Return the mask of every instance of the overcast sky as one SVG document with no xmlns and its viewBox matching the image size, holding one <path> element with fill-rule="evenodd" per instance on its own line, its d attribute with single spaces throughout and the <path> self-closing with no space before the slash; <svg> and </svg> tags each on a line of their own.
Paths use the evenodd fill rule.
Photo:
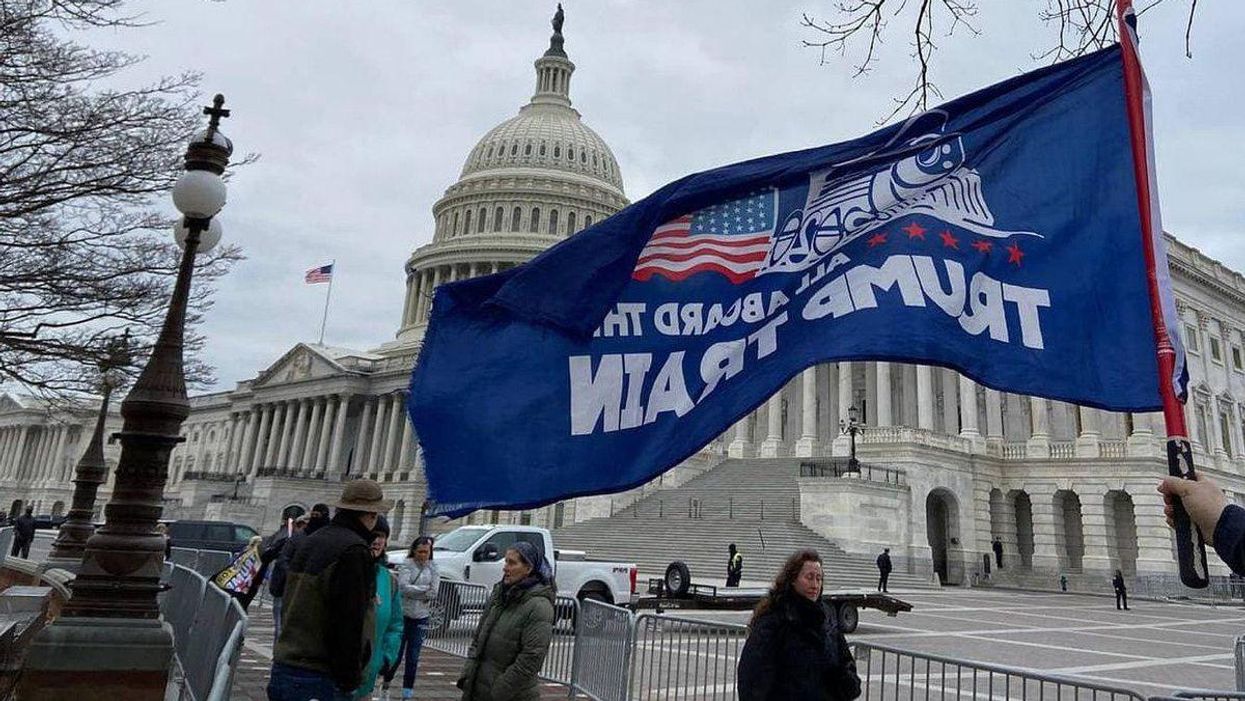
<svg viewBox="0 0 1245 701">
<path fill-rule="evenodd" d="M 548 45 L 554 2 L 479 0 L 449 2 L 304 0 L 161 0 L 131 4 L 156 26 L 90 35 L 90 44 L 148 55 L 135 78 L 193 70 L 204 73 L 204 93 L 223 92 L 234 114 L 223 127 L 238 149 L 263 156 L 233 179 L 222 219 L 227 240 L 240 244 L 248 258 L 224 281 L 203 329 L 209 338 L 206 359 L 218 368 L 218 389 L 228 389 L 264 369 L 297 342 L 317 340 L 326 285 L 304 285 L 304 271 L 335 259 L 337 271 L 325 342 L 364 350 L 394 338 L 404 295 L 403 262 L 415 248 L 432 240 L 431 206 L 457 178 L 468 151 L 492 127 L 515 114 L 535 88 L 532 63 Z M 826 15 L 833 4 L 827 0 L 707 1 L 566 0 L 566 51 L 577 67 L 570 87 L 574 106 L 612 148 L 621 167 L 627 196 L 633 201 L 684 174 L 748 158 L 844 140 L 869 132 L 908 88 L 912 63 L 907 28 L 896 25 L 874 72 L 853 81 L 852 62 L 832 56 L 821 66 L 818 52 L 799 43 L 816 35 L 800 26 L 801 12 Z M 1245 181 L 1240 174 L 1245 121 L 1238 106 L 1245 67 L 1239 49 L 1245 2 L 1201 3 L 1193 31 L 1193 60 L 1184 58 L 1185 0 L 1169 0 L 1142 18 L 1143 55 L 1154 93 L 1158 173 L 1165 229 L 1236 269 L 1245 270 Z M 977 23 L 982 35 L 938 36 L 935 77 L 947 100 L 1032 68 L 1032 55 L 1050 45 L 1055 32 L 1036 19 L 1046 0 L 985 0 Z"/>
</svg>

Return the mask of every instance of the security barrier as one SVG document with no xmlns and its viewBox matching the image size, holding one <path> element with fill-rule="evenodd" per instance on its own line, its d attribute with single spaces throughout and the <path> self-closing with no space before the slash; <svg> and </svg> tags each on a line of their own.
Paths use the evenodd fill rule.
<svg viewBox="0 0 1245 701">
<path fill-rule="evenodd" d="M 169 579 L 170 588 L 161 601 L 161 613 L 173 629 L 177 665 L 180 669 L 178 700 L 201 701 L 215 701 L 229 698 L 234 668 L 240 655 L 248 621 L 247 616 L 237 601 L 222 590 L 208 583 L 206 577 L 181 565 L 175 565 Z"/>
<path fill-rule="evenodd" d="M 632 613 L 625 609 L 589 599 L 582 602 L 574 636 L 574 661 L 570 684 L 573 690 L 581 692 L 598 701 L 626 701 L 630 687 L 630 669 L 634 632 L 634 618 Z"/>
<path fill-rule="evenodd" d="M 736 668 L 747 634 L 747 626 L 649 614 L 637 617 L 634 624 L 634 650 L 632 654 L 630 700 L 680 699 L 715 700 L 736 698 Z"/>
</svg>

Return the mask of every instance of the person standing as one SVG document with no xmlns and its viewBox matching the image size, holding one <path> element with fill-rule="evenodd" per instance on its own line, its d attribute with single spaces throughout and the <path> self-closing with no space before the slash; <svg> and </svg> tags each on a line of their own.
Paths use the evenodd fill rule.
<svg viewBox="0 0 1245 701">
<path fill-rule="evenodd" d="M 375 563 L 376 593 L 375 643 L 368 666 L 363 675 L 363 681 L 353 695 L 354 700 L 371 699 L 377 677 L 383 672 L 396 666 L 399 655 L 403 626 L 403 614 L 396 576 L 389 567 L 385 551 L 390 533 L 390 527 L 384 516 L 380 516 L 372 532 L 373 538 L 370 548 Z M 389 698 L 385 693 L 382 698 Z"/>
<path fill-rule="evenodd" d="M 13 525 L 14 533 L 10 556 L 20 557 L 28 560 L 31 546 L 35 533 L 35 524 L 33 516 L 33 507 L 26 507 L 24 514 L 16 518 Z"/>
<path fill-rule="evenodd" d="M 463 691 L 462 701 L 539 701 L 540 691 L 537 676 L 551 643 L 556 593 L 551 566 L 537 547 L 527 541 L 518 541 L 506 551 L 501 582 L 495 586 L 476 629 L 465 666 L 457 684 Z"/>
<path fill-rule="evenodd" d="M 994 553 L 996 565 L 999 570 L 1003 569 L 1003 557 L 1004 547 L 1000 537 L 996 536 L 993 541 L 992 545 L 992 549 Z"/>
<path fill-rule="evenodd" d="M 1115 593 L 1117 610 L 1129 610 L 1127 599 L 1127 590 L 1123 575 L 1121 570 L 1116 569 L 1112 582 Z"/>
<path fill-rule="evenodd" d="M 728 559 L 726 583 L 725 587 L 738 587 L 742 577 L 743 560 L 742 555 L 738 550 L 735 543 L 730 543 L 728 549 Z"/>
<path fill-rule="evenodd" d="M 376 581 L 375 562 L 369 545 L 380 514 L 392 508 L 377 481 L 360 478 L 345 485 L 330 524 L 305 537 L 294 550 L 287 567 L 281 631 L 276 643 L 267 691 L 269 701 L 348 701 L 363 682 L 363 674 L 371 659 L 374 642 Z"/>
<path fill-rule="evenodd" d="M 881 592 L 888 592 L 888 579 L 892 569 L 892 564 L 889 552 L 889 548 L 884 548 L 884 552 L 877 557 L 876 564 L 880 574 L 877 590 Z"/>
<path fill-rule="evenodd" d="M 298 546 L 304 539 L 329 523 L 329 507 L 322 503 L 316 503 L 310 512 L 295 519 L 293 533 L 285 539 L 274 565 L 269 585 L 269 593 L 273 600 L 272 609 L 274 625 L 274 645 L 280 634 L 284 609 L 283 600 L 289 562 Z"/>
<path fill-rule="evenodd" d="M 861 684 L 852 655 L 844 635 L 838 629 L 836 616 L 821 599 L 823 584 L 822 562 L 815 550 L 802 550 L 788 558 L 769 591 L 755 609 L 737 669 L 737 688 L 739 701 L 848 701 L 859 696 Z"/>
<path fill-rule="evenodd" d="M 433 539 L 428 536 L 420 536 L 413 541 L 406 559 L 401 563 L 398 578 L 402 604 L 403 624 L 401 651 L 398 662 L 405 662 L 402 686 L 402 699 L 413 698 L 413 688 L 424 637 L 431 612 L 430 607 L 437 597 L 440 581 L 439 573 L 433 561 Z M 390 680 L 398 667 L 396 663 L 389 674 Z"/>
</svg>

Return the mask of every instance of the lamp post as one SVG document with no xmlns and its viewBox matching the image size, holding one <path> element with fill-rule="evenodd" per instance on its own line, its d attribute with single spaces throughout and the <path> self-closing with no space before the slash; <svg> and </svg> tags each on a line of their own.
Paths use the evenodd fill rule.
<svg viewBox="0 0 1245 701">
<path fill-rule="evenodd" d="M 112 437 L 122 444 L 111 499 L 105 508 L 105 524 L 86 541 L 81 567 L 59 618 L 38 633 L 29 648 L 17 696 L 27 701 L 73 698 L 123 698 L 134 701 L 163 700 L 173 653 L 171 625 L 160 620 L 157 600 L 164 561 L 165 538 L 156 531 L 171 452 L 183 439 L 179 431 L 189 412 L 183 367 L 183 337 L 195 255 L 212 247 L 220 238 L 221 227 L 213 218 L 225 205 L 226 189 L 221 177 L 232 153 L 232 144 L 219 130 L 220 119 L 229 115 L 222 95 L 216 95 L 212 106 L 203 110 L 210 118 L 208 127 L 191 141 L 184 156 L 185 169 L 172 190 L 174 204 L 184 217 L 173 233 L 183 249 L 167 314 L 149 359 L 122 405 L 123 429 Z"/>
<path fill-rule="evenodd" d="M 859 473 L 860 470 L 859 463 L 856 457 L 856 436 L 864 432 L 863 425 L 860 424 L 858 418 L 858 409 L 854 406 L 850 406 L 848 412 L 848 420 L 840 419 L 840 432 L 849 436 L 850 442 L 850 448 L 847 472 L 851 473 Z"/>
<path fill-rule="evenodd" d="M 93 518 L 98 487 L 106 481 L 107 467 L 104 457 L 103 438 L 112 392 L 124 382 L 123 368 L 132 362 L 128 329 L 124 335 L 115 337 L 108 342 L 98 366 L 100 375 L 101 399 L 94 430 L 85 451 L 75 467 L 74 491 L 67 519 L 61 526 L 48 559 L 48 566 L 76 571 L 82 559 L 86 542 L 94 532 Z"/>
</svg>

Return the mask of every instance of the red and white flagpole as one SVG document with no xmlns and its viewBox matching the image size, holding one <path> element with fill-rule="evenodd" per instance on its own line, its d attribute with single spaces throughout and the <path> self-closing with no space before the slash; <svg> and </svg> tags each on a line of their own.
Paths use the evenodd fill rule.
<svg viewBox="0 0 1245 701">
<path fill-rule="evenodd" d="M 1165 318 L 1161 295 L 1156 250 L 1161 244 L 1161 222 L 1155 200 L 1151 134 L 1148 108 L 1148 91 L 1137 50 L 1134 13 L 1131 0 L 1117 0 L 1118 27 L 1123 60 L 1126 104 L 1145 260 L 1150 304 L 1156 342 L 1160 390 L 1167 437 L 1166 449 L 1169 474 L 1187 479 L 1196 479 L 1183 405 L 1176 393 L 1174 381 L 1177 357 Z M 1191 521 L 1181 502 L 1177 497 L 1174 501 L 1178 561 L 1181 580 L 1186 587 L 1199 588 L 1208 586 L 1204 537 Z"/>
</svg>

